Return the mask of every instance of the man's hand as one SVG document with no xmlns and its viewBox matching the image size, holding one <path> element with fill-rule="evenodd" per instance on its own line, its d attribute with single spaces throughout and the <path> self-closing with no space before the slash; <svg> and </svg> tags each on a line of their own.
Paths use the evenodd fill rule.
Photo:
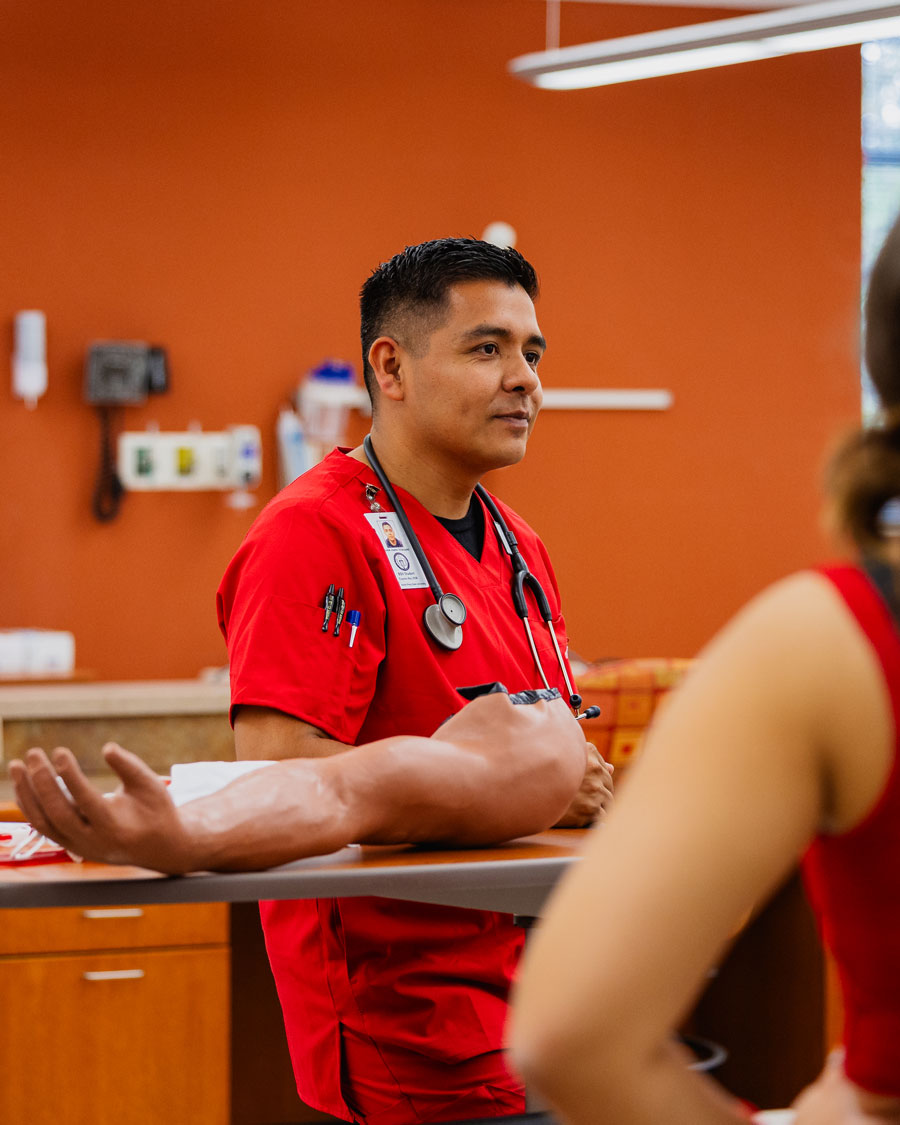
<svg viewBox="0 0 900 1125">
<path fill-rule="evenodd" d="M 564 815 L 553 827 L 560 828 L 578 828 L 587 826 L 603 818 L 613 801 L 613 782 L 612 778 L 614 767 L 604 760 L 593 744 L 588 743 L 587 765 L 582 783 L 569 808 Z"/>
<path fill-rule="evenodd" d="M 121 784 L 114 793 L 105 797 L 84 775 L 71 751 L 61 747 L 52 752 L 52 761 L 40 748 L 27 751 L 24 761 L 10 761 L 9 772 L 20 808 L 34 828 L 78 856 L 95 861 L 145 866 L 171 874 L 197 869 L 192 860 L 191 841 L 162 780 L 136 756 L 112 743 L 102 748 L 107 764 L 120 776 Z M 66 795 L 56 779 L 61 778 L 71 796 Z"/>
</svg>

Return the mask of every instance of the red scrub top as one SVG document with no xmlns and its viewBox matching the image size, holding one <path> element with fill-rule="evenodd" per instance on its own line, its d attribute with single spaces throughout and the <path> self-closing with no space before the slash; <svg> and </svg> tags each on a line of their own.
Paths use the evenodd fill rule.
<svg viewBox="0 0 900 1125">
<path fill-rule="evenodd" d="M 442 524 L 401 488 L 398 495 L 443 590 L 459 595 L 468 607 L 461 648 L 453 652 L 439 648 L 423 629 L 422 615 L 434 599 L 429 588 L 402 588 L 416 562 L 395 519 L 400 548 L 390 547 L 379 526 L 392 512 L 382 490 L 375 497 L 384 510 L 373 523 L 365 486 L 378 484 L 369 467 L 337 450 L 283 491 L 262 511 L 225 573 L 218 594 L 219 621 L 229 646 L 232 709 L 243 704 L 275 708 L 314 725 L 342 743 L 361 744 L 398 733 L 428 736 L 464 703 L 456 688 L 499 679 L 512 692 L 542 685 L 510 595 L 511 565 L 498 543 L 488 512 L 482 558 L 477 562 Z M 499 1114 L 522 1110 L 520 1087 L 499 1060 L 508 991 L 523 939 L 509 915 L 372 898 L 261 903 L 268 951 L 282 1006 L 299 1093 L 308 1104 L 346 1119 L 362 1118 L 371 1125 L 402 1125 L 421 1120 L 458 1120 L 495 1103 Z M 546 551 L 535 533 L 508 508 L 499 504 L 528 564 L 544 588 L 555 616 L 554 627 L 562 653 L 567 645 L 556 583 Z M 323 633 L 323 600 L 329 585 L 344 588 L 345 608 L 362 614 L 352 648 L 346 619 L 335 638 L 333 618 Z M 529 596 L 533 634 L 550 685 L 566 690 L 549 634 Z M 460 1092 L 468 1088 L 485 1093 L 474 1101 Z"/>
</svg>

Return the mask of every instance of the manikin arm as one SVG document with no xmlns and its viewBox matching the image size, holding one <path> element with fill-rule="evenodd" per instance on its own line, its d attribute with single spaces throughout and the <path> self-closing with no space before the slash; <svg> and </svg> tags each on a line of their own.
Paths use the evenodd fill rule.
<svg viewBox="0 0 900 1125">
<path fill-rule="evenodd" d="M 445 723 L 433 737 L 395 736 L 329 757 L 283 761 L 260 769 L 212 795 L 175 808 L 162 781 L 139 759 L 114 744 L 103 749 L 108 764 L 122 779 L 117 792 L 106 798 L 88 781 L 68 749 L 55 749 L 51 761 L 42 750 L 32 750 L 9 767 L 20 807 L 33 826 L 74 853 L 91 860 L 138 865 L 173 874 L 196 870 L 253 870 L 332 851 L 351 843 L 425 842 L 464 846 L 495 843 L 548 828 L 563 814 L 584 777 L 586 745 L 579 726 L 561 699 L 517 707 L 503 694 L 479 697 Z M 65 782 L 71 801 L 57 784 L 57 775 Z"/>
<path fill-rule="evenodd" d="M 324 731 L 294 717 L 270 708 L 243 705 L 237 709 L 234 724 L 236 757 L 241 760 L 283 760 L 293 758 L 314 758 L 343 753 L 354 748 L 330 738 Z M 553 826 L 560 828 L 584 827 L 603 817 L 613 804 L 613 767 L 604 760 L 592 744 L 586 744 L 586 766 L 582 782 L 566 810 Z M 505 782 L 498 778 L 503 788 L 498 792 L 505 793 Z"/>
</svg>

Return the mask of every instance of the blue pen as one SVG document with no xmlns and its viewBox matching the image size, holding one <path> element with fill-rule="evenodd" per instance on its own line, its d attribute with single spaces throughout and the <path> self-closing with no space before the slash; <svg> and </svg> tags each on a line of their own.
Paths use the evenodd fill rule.
<svg viewBox="0 0 900 1125">
<path fill-rule="evenodd" d="M 357 610 L 351 610 L 347 612 L 346 619 L 347 623 L 350 627 L 349 647 L 353 647 L 356 632 L 361 620 L 361 613 Z"/>
</svg>

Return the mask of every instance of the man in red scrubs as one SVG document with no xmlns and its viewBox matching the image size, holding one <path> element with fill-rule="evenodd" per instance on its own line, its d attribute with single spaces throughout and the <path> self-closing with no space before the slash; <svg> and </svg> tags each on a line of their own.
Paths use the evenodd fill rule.
<svg viewBox="0 0 900 1125">
<path fill-rule="evenodd" d="M 511 566 L 474 487 L 485 472 L 521 461 L 543 397 L 537 368 L 546 347 L 535 316 L 536 276 L 518 252 L 470 239 L 443 239 L 408 248 L 375 271 L 361 290 L 361 322 L 366 384 L 373 404 L 371 443 L 442 588 L 460 596 L 468 609 L 460 647 L 441 648 L 423 627 L 423 613 L 435 601 L 421 566 L 404 535 L 396 548 L 385 541 L 382 524 L 394 512 L 362 448 L 336 451 L 281 492 L 257 519 L 224 576 L 218 595 L 220 621 L 229 649 L 235 738 L 240 759 L 330 756 L 396 733 L 428 735 L 465 704 L 456 688 L 499 680 L 512 692 L 542 685 L 525 633 L 510 600 Z M 282 1006 L 299 1093 L 306 1103 L 352 1122 L 393 1125 L 505 1115 L 523 1110 L 522 1084 L 507 1071 L 501 1048 L 509 985 L 523 943 L 509 915 L 374 898 L 261 903 L 267 947 Z M 567 651 L 557 586 L 545 547 L 524 521 L 498 502 L 530 568 L 547 592 L 560 651 Z M 580 792 L 562 825 L 585 825 L 599 813 L 610 795 L 609 769 L 594 752 Z M 535 644 L 549 682 L 569 698 L 553 644 L 529 594 Z M 325 599 L 343 589 L 343 607 Z"/>
</svg>

